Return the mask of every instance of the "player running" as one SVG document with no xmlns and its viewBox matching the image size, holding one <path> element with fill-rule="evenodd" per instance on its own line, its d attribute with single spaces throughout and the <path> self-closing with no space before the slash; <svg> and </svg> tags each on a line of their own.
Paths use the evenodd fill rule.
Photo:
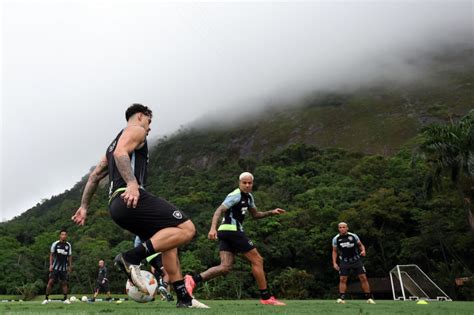
<svg viewBox="0 0 474 315">
<path fill-rule="evenodd" d="M 63 290 L 64 297 L 63 298 L 63 304 L 71 304 L 67 297 L 68 291 L 68 272 L 70 273 L 72 269 L 72 249 L 71 245 L 67 240 L 68 232 L 64 229 L 60 231 L 59 240 L 52 243 L 50 250 L 50 255 L 49 259 L 50 263 L 49 268 L 49 279 L 46 290 L 45 299 L 42 304 L 47 304 L 51 301 L 49 297 L 53 286 L 56 281 L 61 281 L 61 285 Z"/>
<path fill-rule="evenodd" d="M 282 306 L 286 304 L 278 300 L 270 294 L 268 289 L 263 266 L 263 260 L 252 241 L 247 238 L 242 226 L 245 216 L 248 211 L 254 219 L 260 219 L 265 217 L 283 214 L 285 210 L 278 208 L 264 212 L 257 211 L 252 192 L 254 176 L 248 172 L 244 172 L 239 177 L 239 188 L 228 194 L 224 201 L 216 210 L 213 216 L 210 230 L 207 237 L 212 240 L 219 239 L 220 247 L 220 255 L 221 263 L 199 274 L 193 276 L 189 275 L 184 276 L 187 290 L 191 295 L 195 287 L 203 282 L 228 273 L 232 268 L 234 261 L 234 254 L 241 253 L 250 261 L 252 268 L 252 272 L 259 288 L 261 298 L 259 303 L 267 305 L 277 305 Z M 224 215 L 222 222 L 217 231 L 217 225 L 219 220 L 222 215 Z"/>
<path fill-rule="evenodd" d="M 366 254 L 365 248 L 357 235 L 348 231 L 348 225 L 344 222 L 339 222 L 338 227 L 339 233 L 333 238 L 332 243 L 333 248 L 332 255 L 333 268 L 338 271 L 340 276 L 339 291 L 339 297 L 336 302 L 339 304 L 345 304 L 345 295 L 347 287 L 347 280 L 351 271 L 353 271 L 358 275 L 365 298 L 369 304 L 375 304 L 375 303 L 370 292 L 370 286 L 366 274 L 365 268 L 361 260 L 361 256 L 365 256 Z M 337 259 L 339 256 L 339 266 L 337 263 Z"/>
</svg>

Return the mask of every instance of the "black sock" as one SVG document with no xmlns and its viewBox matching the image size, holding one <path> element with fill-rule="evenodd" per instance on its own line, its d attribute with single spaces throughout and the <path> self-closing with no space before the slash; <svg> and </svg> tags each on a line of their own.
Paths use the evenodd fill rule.
<svg viewBox="0 0 474 315">
<path fill-rule="evenodd" d="M 264 289 L 262 290 L 258 290 L 260 291 L 260 295 L 262 300 L 268 300 L 271 296 L 268 290 L 269 289 Z"/>
<path fill-rule="evenodd" d="M 195 281 L 196 287 L 199 283 L 203 282 L 202 276 L 199 274 L 195 275 L 193 277 L 194 283 Z"/>
<path fill-rule="evenodd" d="M 345 300 L 345 293 L 339 293 L 340 299 Z"/>
<path fill-rule="evenodd" d="M 369 299 L 373 297 L 372 296 L 371 293 L 364 293 L 364 295 L 365 299 Z"/>
<path fill-rule="evenodd" d="M 50 299 L 49 298 L 49 294 L 46 294 L 45 297 L 46 300 Z"/>
<path fill-rule="evenodd" d="M 184 282 L 184 280 L 180 280 L 173 283 L 172 284 L 173 287 L 175 292 L 176 292 L 178 302 L 181 301 L 185 303 L 189 303 L 191 302 L 191 298 L 186 289 Z"/>
<path fill-rule="evenodd" d="M 67 298 L 67 294 L 64 294 L 64 296 L 63 300 L 66 300 Z"/>
<path fill-rule="evenodd" d="M 138 265 L 144 259 L 149 256 L 150 256 L 155 253 L 155 251 L 151 242 L 151 240 L 148 240 L 143 243 L 135 248 L 124 253 L 123 255 L 126 261 L 132 264 Z"/>
</svg>

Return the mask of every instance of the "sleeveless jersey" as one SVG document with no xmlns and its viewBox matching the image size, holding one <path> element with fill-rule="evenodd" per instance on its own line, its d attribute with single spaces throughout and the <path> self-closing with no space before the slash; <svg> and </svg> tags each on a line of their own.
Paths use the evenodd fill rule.
<svg viewBox="0 0 474 315">
<path fill-rule="evenodd" d="M 123 132 L 123 129 L 116 137 L 109 146 L 106 153 L 106 157 L 108 162 L 109 188 L 109 198 L 118 188 L 125 188 L 127 185 L 123 179 L 116 165 L 115 160 L 113 154 L 116 148 L 116 146 Z M 133 172 L 135 176 L 140 187 L 144 189 L 146 180 L 147 173 L 148 157 L 148 150 L 147 143 L 146 139 L 144 144 L 141 148 L 134 151 L 129 155 Z"/>
</svg>

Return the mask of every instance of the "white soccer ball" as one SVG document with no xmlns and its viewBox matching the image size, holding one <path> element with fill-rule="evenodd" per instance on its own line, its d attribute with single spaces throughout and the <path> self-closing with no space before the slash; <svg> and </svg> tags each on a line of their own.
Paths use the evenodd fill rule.
<svg viewBox="0 0 474 315">
<path fill-rule="evenodd" d="M 77 298 L 74 296 L 72 296 L 69 298 L 70 302 L 77 302 Z"/>
<path fill-rule="evenodd" d="M 87 296 L 82 296 L 81 301 L 83 302 L 87 302 L 88 300 Z"/>
<path fill-rule="evenodd" d="M 130 280 L 127 280 L 126 287 L 126 291 L 129 297 L 133 300 L 140 303 L 144 303 L 152 301 L 154 298 L 158 284 L 156 279 L 153 274 L 145 270 L 141 270 L 141 276 L 145 279 L 148 292 L 148 294 L 140 291 Z"/>
</svg>

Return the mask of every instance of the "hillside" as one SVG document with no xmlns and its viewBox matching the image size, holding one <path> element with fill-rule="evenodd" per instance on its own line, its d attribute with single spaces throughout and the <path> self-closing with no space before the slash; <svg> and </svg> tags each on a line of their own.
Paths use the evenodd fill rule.
<svg viewBox="0 0 474 315">
<path fill-rule="evenodd" d="M 209 122 L 214 127 L 188 128 L 182 129 L 174 135 L 161 140 L 156 147 L 154 160 L 167 167 L 181 167 L 186 165 L 197 168 L 206 168 L 223 158 L 235 159 L 252 157 L 258 159 L 266 154 L 281 150 L 291 143 L 303 143 L 323 148 L 341 148 L 351 151 L 389 156 L 404 148 L 410 149 L 416 147 L 416 136 L 424 126 L 434 122 L 445 122 L 459 119 L 474 107 L 474 55 L 472 49 L 455 54 L 434 58 L 424 66 L 424 77 L 410 83 L 384 82 L 374 86 L 338 93 L 318 92 L 304 97 L 295 104 L 268 108 L 258 114 L 247 115 L 238 122 L 229 123 Z"/>
</svg>

